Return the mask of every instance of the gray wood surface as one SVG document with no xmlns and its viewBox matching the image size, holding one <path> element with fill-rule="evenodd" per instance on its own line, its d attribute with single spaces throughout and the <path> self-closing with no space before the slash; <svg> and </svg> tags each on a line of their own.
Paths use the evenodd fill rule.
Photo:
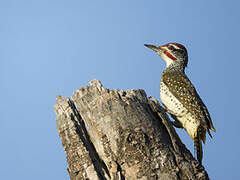
<svg viewBox="0 0 240 180">
<path fill-rule="evenodd" d="M 89 86 L 85 86 L 75 91 L 71 99 L 57 96 L 57 102 L 54 106 L 56 117 L 57 128 L 66 154 L 68 165 L 68 171 L 71 179 L 76 180 L 80 179 L 101 180 L 156 180 L 154 179 L 165 180 L 196 179 L 203 180 L 208 179 L 207 173 L 201 165 L 195 160 L 190 152 L 181 141 L 177 134 L 164 110 L 160 105 L 155 98 L 147 98 L 146 93 L 142 90 L 113 90 L 104 88 L 99 80 L 92 80 Z"/>
</svg>

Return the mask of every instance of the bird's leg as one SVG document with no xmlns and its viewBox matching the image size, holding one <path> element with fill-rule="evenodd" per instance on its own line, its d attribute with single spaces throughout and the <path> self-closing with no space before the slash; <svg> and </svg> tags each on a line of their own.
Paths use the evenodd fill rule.
<svg viewBox="0 0 240 180">
<path fill-rule="evenodd" d="M 183 128 L 182 124 L 178 121 L 174 120 L 176 121 L 171 121 L 174 127 L 179 128 Z"/>
<path fill-rule="evenodd" d="M 178 120 L 176 116 L 172 114 L 170 114 L 171 116 L 174 120 L 175 121 L 171 121 L 173 126 L 175 126 L 177 128 L 183 128 L 182 123 Z"/>
<path fill-rule="evenodd" d="M 180 121 L 178 121 L 177 117 L 172 113 L 171 112 L 162 102 L 164 111 L 169 113 L 174 120 L 175 121 L 171 121 L 172 125 L 176 127 L 177 128 L 183 128 L 183 127 Z"/>
<path fill-rule="evenodd" d="M 166 113 L 169 112 L 169 111 L 166 106 L 162 103 L 163 107 L 163 109 Z"/>
</svg>

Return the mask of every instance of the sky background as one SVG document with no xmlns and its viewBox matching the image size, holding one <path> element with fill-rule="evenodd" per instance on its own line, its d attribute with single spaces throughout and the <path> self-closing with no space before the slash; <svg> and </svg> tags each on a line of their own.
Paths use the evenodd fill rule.
<svg viewBox="0 0 240 180">
<path fill-rule="evenodd" d="M 240 179 L 239 168 L 239 155 L 240 151 L 239 136 L 240 121 L 239 116 L 239 96 L 240 88 L 239 75 L 240 60 L 239 56 L 240 28 L 240 20 L 239 1 L 207 0 L 200 1 L 158 0 L 149 1 L 143 0 L 101 0 L 84 1 L 76 0 L 0 0 L 0 82 L 2 103 L 0 103 L 0 134 L 1 140 L 0 147 L 0 179 L 8 180 L 17 179 L 34 180 L 51 179 L 65 180 L 69 179 L 65 154 L 56 128 L 54 108 L 56 95 L 71 96 L 76 89 L 88 85 L 91 79 L 99 79 L 105 87 L 115 89 L 144 89 L 148 96 L 154 96 L 159 100 L 159 88 L 161 71 L 165 68 L 165 62 L 156 54 L 142 45 L 146 43 L 160 45 L 170 42 L 182 43 L 188 48 L 189 62 L 186 72 L 210 111 L 217 133 L 213 133 L 213 139 L 207 138 L 207 143 L 203 146 L 204 150 L 203 163 L 211 179 Z M 193 153 L 193 143 L 185 131 L 178 130 L 182 140 Z"/>
</svg>

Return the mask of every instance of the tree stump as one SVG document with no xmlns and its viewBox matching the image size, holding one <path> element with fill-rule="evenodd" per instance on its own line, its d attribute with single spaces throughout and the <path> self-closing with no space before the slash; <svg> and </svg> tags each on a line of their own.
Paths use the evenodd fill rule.
<svg viewBox="0 0 240 180">
<path fill-rule="evenodd" d="M 190 152 L 181 141 L 171 123 L 167 115 L 155 98 L 148 98 L 143 90 L 112 90 L 103 87 L 100 81 L 96 80 L 92 80 L 89 86 L 83 87 L 75 91 L 71 99 L 57 96 L 57 103 L 54 107 L 56 115 L 57 128 L 66 154 L 68 165 L 68 170 L 71 180 L 82 180 L 86 179 L 93 180 L 171 180 L 193 179 L 204 180 L 209 179 L 204 167 L 195 160 Z"/>
</svg>

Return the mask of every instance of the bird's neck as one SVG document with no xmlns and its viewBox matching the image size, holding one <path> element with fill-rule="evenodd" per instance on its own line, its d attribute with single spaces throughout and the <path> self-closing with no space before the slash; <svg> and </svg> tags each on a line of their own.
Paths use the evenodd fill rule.
<svg viewBox="0 0 240 180">
<path fill-rule="evenodd" d="M 177 63 L 173 64 L 171 64 L 167 65 L 166 69 L 163 71 L 167 72 L 171 72 L 174 71 L 183 72 L 184 73 L 185 68 L 183 64 Z"/>
</svg>

